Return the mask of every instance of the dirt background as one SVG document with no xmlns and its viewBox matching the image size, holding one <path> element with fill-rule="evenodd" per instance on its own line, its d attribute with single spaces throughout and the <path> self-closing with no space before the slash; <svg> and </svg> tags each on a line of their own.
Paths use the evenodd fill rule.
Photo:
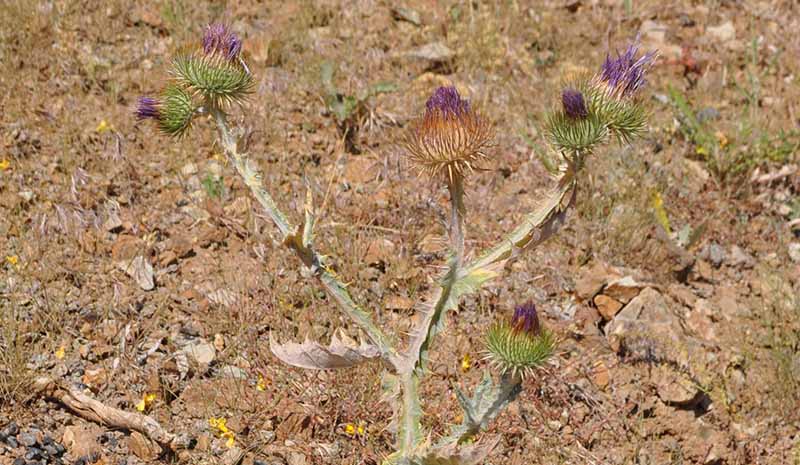
<svg viewBox="0 0 800 465">
<path fill-rule="evenodd" d="M 379 365 L 334 372 L 308 372 L 282 366 L 268 351 L 269 340 L 328 339 L 337 327 L 358 335 L 316 285 L 306 279 L 222 156 L 210 123 L 202 120 L 188 137 L 176 143 L 132 117 L 137 96 L 156 92 L 168 78 L 166 69 L 173 52 L 197 44 L 204 24 L 222 19 L 241 35 L 257 87 L 248 104 L 234 112 L 248 132 L 248 147 L 272 195 L 297 223 L 307 184 L 320 202 L 319 244 L 355 297 L 394 335 L 409 329 L 414 304 L 430 289 L 445 258 L 446 191 L 420 178 L 404 164 L 398 136 L 436 86 L 452 83 L 497 125 L 497 144 L 489 170 L 472 177 L 468 188 L 468 249 L 474 253 L 498 239 L 532 208 L 548 186 L 547 151 L 541 131 L 544 112 L 557 100 L 563 78 L 578 70 L 596 71 L 608 51 L 620 50 L 640 32 L 644 48 L 662 52 L 642 98 L 653 114 L 647 135 L 630 146 L 610 145 L 588 161 L 575 208 L 560 234 L 508 267 L 503 276 L 448 316 L 448 330 L 435 343 L 430 375 L 422 383 L 426 427 L 436 436 L 460 418 L 453 387 L 473 388 L 487 368 L 481 358 L 483 331 L 529 298 L 563 340 L 552 368 L 526 383 L 523 394 L 487 432 L 503 436 L 487 464 L 800 464 L 800 202 L 798 93 L 800 8 L 795 1 L 699 1 L 601 0 L 473 2 L 187 2 L 36 2 L 5 0 L 0 11 L 0 320 L 0 464 L 65 463 L 135 464 L 152 461 L 199 463 L 375 464 L 391 451 L 390 406 L 381 402 Z M 147 394 L 156 394 L 143 410 L 170 430 L 194 438 L 192 450 L 159 457 L 137 436 L 88 422 L 31 392 L 30 381 L 45 374 L 110 406 L 133 412 Z M 360 95 L 377 82 L 392 82 L 396 90 L 371 97 L 344 123 L 328 110 L 320 73 L 324 62 L 333 63 L 339 97 Z M 223 418 L 232 434 L 223 438 L 210 419 Z"/>
</svg>

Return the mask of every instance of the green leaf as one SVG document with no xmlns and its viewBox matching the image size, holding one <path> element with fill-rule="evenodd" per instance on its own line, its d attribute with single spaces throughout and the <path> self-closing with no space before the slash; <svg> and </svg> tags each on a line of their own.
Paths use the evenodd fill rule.
<svg viewBox="0 0 800 465">
<path fill-rule="evenodd" d="M 383 93 L 388 93 L 395 92 L 400 88 L 396 84 L 392 82 L 384 81 L 385 82 L 380 82 L 373 84 L 370 88 L 369 95 L 377 95 Z"/>
<path fill-rule="evenodd" d="M 333 63 L 329 61 L 323 61 L 320 66 L 320 74 L 321 82 L 326 93 L 330 96 L 335 96 L 338 94 L 338 90 L 336 88 L 333 83 L 333 77 L 335 73 L 335 69 Z"/>
</svg>

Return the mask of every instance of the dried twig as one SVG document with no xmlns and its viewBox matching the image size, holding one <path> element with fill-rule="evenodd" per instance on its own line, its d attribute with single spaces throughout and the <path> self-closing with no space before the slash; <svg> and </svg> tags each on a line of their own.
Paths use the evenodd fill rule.
<svg viewBox="0 0 800 465">
<path fill-rule="evenodd" d="M 64 387 L 50 377 L 40 377 L 33 383 L 34 393 L 45 396 L 48 400 L 59 402 L 80 417 L 108 427 L 119 428 L 139 432 L 165 449 L 175 452 L 189 447 L 189 437 L 185 435 L 177 435 L 164 430 L 158 422 L 149 416 L 133 412 L 128 412 L 108 406 L 74 389 Z"/>
</svg>

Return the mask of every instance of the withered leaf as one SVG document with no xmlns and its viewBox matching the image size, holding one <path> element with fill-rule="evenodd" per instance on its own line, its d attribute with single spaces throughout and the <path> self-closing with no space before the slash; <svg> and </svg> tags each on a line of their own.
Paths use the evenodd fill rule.
<svg viewBox="0 0 800 465">
<path fill-rule="evenodd" d="M 380 352 L 378 348 L 363 341 L 359 344 L 340 331 L 332 336 L 330 345 L 326 347 L 316 342 L 307 340 L 302 344 L 290 342 L 283 344 L 279 344 L 270 337 L 270 347 L 274 355 L 285 363 L 297 367 L 311 369 L 334 369 L 350 367 L 366 361 L 380 357 Z"/>
</svg>

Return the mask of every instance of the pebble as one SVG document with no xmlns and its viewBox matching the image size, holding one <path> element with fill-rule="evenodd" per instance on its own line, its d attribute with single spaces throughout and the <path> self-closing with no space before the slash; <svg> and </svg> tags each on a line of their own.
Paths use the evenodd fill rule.
<svg viewBox="0 0 800 465">
<path fill-rule="evenodd" d="M 15 422 L 11 422 L 4 428 L 3 433 L 7 436 L 15 436 L 17 435 L 19 431 L 19 427 L 18 426 Z"/>
<path fill-rule="evenodd" d="M 25 459 L 24 459 L 20 457 L 13 461 L 13 465 L 25 465 L 26 463 Z"/>
<path fill-rule="evenodd" d="M 12 448 L 15 448 L 19 446 L 19 444 L 15 438 L 13 437 L 8 437 L 6 441 L 6 444 Z"/>
<path fill-rule="evenodd" d="M 720 112 L 716 109 L 712 107 L 706 107 L 697 112 L 696 119 L 701 123 L 712 120 L 717 120 L 720 116 Z"/>
<path fill-rule="evenodd" d="M 25 455 L 25 459 L 30 460 L 32 460 L 37 459 L 42 457 L 42 450 L 39 449 L 35 447 L 29 447 Z"/>
<path fill-rule="evenodd" d="M 800 263 L 800 243 L 791 243 L 788 247 L 788 253 L 791 260 L 796 263 Z"/>
<path fill-rule="evenodd" d="M 37 441 L 36 437 L 32 434 L 28 433 L 23 433 L 19 435 L 18 434 L 17 440 L 18 438 L 19 442 L 26 446 L 30 447 L 36 445 Z"/>
</svg>

